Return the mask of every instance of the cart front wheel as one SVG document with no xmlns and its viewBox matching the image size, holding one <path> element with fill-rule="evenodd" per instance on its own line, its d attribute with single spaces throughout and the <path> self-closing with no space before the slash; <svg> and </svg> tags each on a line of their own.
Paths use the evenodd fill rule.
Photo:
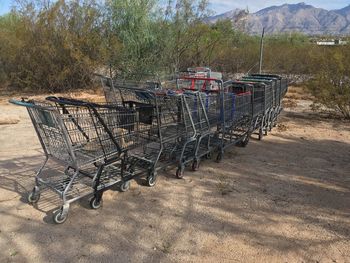
<svg viewBox="0 0 350 263">
<path fill-rule="evenodd" d="M 242 147 L 246 147 L 248 144 L 250 139 L 250 135 L 248 134 L 244 140 L 242 142 Z"/>
<path fill-rule="evenodd" d="M 154 172 L 150 172 L 149 175 L 148 175 L 146 180 L 147 186 L 151 187 L 155 186 L 156 182 L 156 174 Z"/>
<path fill-rule="evenodd" d="M 27 198 L 27 201 L 32 204 L 37 203 L 39 201 L 40 197 L 40 193 L 36 193 L 33 191 L 31 192 L 30 192 Z"/>
<path fill-rule="evenodd" d="M 129 190 L 130 186 L 130 181 L 126 181 L 122 183 L 120 187 L 121 192 L 125 192 Z"/>
<path fill-rule="evenodd" d="M 263 131 L 261 128 L 259 131 L 258 140 L 262 140 L 263 136 Z"/>
<path fill-rule="evenodd" d="M 223 155 L 222 151 L 221 153 L 220 151 L 217 155 L 216 160 L 218 163 L 222 161 Z"/>
<path fill-rule="evenodd" d="M 102 205 L 103 201 L 102 198 L 97 198 L 95 195 L 90 201 L 90 207 L 93 209 L 99 209 Z"/>
<path fill-rule="evenodd" d="M 53 219 L 56 224 L 61 224 L 65 222 L 68 216 L 68 214 L 63 214 L 63 210 L 62 209 L 58 209 L 60 210 L 55 211 L 53 215 Z"/>
<path fill-rule="evenodd" d="M 178 179 L 182 179 L 184 176 L 184 166 L 181 165 L 181 166 L 177 168 L 176 172 L 176 176 Z"/>
<path fill-rule="evenodd" d="M 268 127 L 264 127 L 264 136 L 267 136 L 268 134 Z"/>
<path fill-rule="evenodd" d="M 197 171 L 199 168 L 199 160 L 194 160 L 192 164 L 192 171 Z"/>
<path fill-rule="evenodd" d="M 250 139 L 250 135 L 248 133 L 241 141 L 237 143 L 237 146 L 242 147 L 246 147 L 248 144 Z"/>
</svg>

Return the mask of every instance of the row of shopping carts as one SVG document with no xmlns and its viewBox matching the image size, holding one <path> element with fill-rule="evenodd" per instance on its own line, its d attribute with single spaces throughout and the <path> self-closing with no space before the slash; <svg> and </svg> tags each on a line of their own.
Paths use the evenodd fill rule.
<svg viewBox="0 0 350 263">
<path fill-rule="evenodd" d="M 272 129 L 282 108 L 281 101 L 287 90 L 287 80 L 276 75 L 253 74 L 238 80 L 224 82 L 220 76 L 216 77 L 190 72 L 180 74 L 173 79 L 164 83 L 156 82 L 132 82 L 115 80 L 105 77 L 100 77 L 106 99 L 102 104 L 61 97 L 48 97 L 43 101 L 23 99 L 9 101 L 15 104 L 26 107 L 45 154 L 46 158 L 36 175 L 35 186 L 27 198 L 30 203 L 38 202 L 42 191 L 48 187 L 59 195 L 63 203 L 61 208 L 54 212 L 53 218 L 55 223 L 63 223 L 67 218 L 70 203 L 86 196 L 91 196 L 90 203 L 91 208 L 97 209 L 101 206 L 103 193 L 117 184 L 121 191 L 128 191 L 131 180 L 137 177 L 145 177 L 147 186 L 155 186 L 158 170 L 171 166 L 176 166 L 176 177 L 183 178 L 186 165 L 191 167 L 193 171 L 197 170 L 201 161 L 215 154 L 218 162 L 222 159 L 226 148 L 233 145 L 246 146 L 253 133 L 257 133 L 260 139 Z M 49 158 L 62 166 L 57 173 L 47 172 Z"/>
</svg>

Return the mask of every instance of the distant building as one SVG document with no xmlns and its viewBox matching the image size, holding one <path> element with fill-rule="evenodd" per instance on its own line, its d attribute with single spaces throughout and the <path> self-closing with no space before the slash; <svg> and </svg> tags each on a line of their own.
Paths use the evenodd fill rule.
<svg viewBox="0 0 350 263">
<path fill-rule="evenodd" d="M 322 46 L 332 46 L 347 45 L 347 41 L 345 41 L 338 39 L 334 39 L 330 40 L 321 40 L 316 42 L 317 45 Z"/>
</svg>

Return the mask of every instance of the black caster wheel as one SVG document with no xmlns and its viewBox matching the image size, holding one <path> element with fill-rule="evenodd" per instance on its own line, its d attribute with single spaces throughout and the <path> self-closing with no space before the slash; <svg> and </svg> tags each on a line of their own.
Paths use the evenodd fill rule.
<svg viewBox="0 0 350 263">
<path fill-rule="evenodd" d="M 147 186 L 152 187 L 156 185 L 156 174 L 154 172 L 150 172 L 146 179 L 146 182 Z"/>
<path fill-rule="evenodd" d="M 194 160 L 192 163 L 192 171 L 197 171 L 199 168 L 199 161 L 198 160 Z"/>
<path fill-rule="evenodd" d="M 90 203 L 90 207 L 93 209 L 99 209 L 102 205 L 103 201 L 102 198 L 98 198 L 95 196 L 91 198 Z"/>
<path fill-rule="evenodd" d="M 246 147 L 248 145 L 250 138 L 249 134 L 248 136 L 247 134 L 246 136 L 243 140 L 239 142 L 237 146 L 242 147 Z"/>
<path fill-rule="evenodd" d="M 123 192 L 125 192 L 129 190 L 131 182 L 130 184 L 130 181 L 126 181 L 122 183 L 120 187 L 120 191 Z"/>
<path fill-rule="evenodd" d="M 205 156 L 205 158 L 209 160 L 210 158 L 211 160 L 211 153 L 207 153 Z"/>
<path fill-rule="evenodd" d="M 222 161 L 223 157 L 223 152 L 219 152 L 217 155 L 216 160 L 218 163 Z"/>
<path fill-rule="evenodd" d="M 60 209 L 56 211 L 53 214 L 53 221 L 57 224 L 63 224 L 66 220 L 68 216 L 68 213 L 64 214 L 62 209 Z"/>
<path fill-rule="evenodd" d="M 130 167 L 128 170 L 130 174 L 134 174 L 135 172 L 135 168 L 134 167 Z"/>
<path fill-rule="evenodd" d="M 183 166 L 181 166 L 177 168 L 176 172 L 176 176 L 178 179 L 182 179 L 184 176 L 184 171 L 185 167 Z"/>
<path fill-rule="evenodd" d="M 27 201 L 32 204 L 37 203 L 39 201 L 40 197 L 40 193 L 36 193 L 33 191 L 29 193 L 27 197 Z"/>
<path fill-rule="evenodd" d="M 264 136 L 267 136 L 268 134 L 268 129 L 266 127 L 264 131 Z"/>
</svg>

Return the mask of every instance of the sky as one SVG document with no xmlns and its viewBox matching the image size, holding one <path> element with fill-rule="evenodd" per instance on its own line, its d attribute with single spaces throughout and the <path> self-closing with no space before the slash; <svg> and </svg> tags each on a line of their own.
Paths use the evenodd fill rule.
<svg viewBox="0 0 350 263">
<path fill-rule="evenodd" d="M 8 12 L 10 9 L 11 4 L 12 0 L 0 0 L 0 15 L 1 15 Z"/>
<path fill-rule="evenodd" d="M 304 0 L 295 0 L 297 1 L 287 0 L 282 1 L 276 0 L 216 0 L 210 0 L 210 8 L 214 13 L 219 14 L 237 8 L 245 9 L 247 6 L 250 12 L 255 12 L 263 8 L 268 7 L 274 5 L 281 5 L 285 3 L 289 3 L 289 4 L 302 2 Z M 311 0 L 307 1 L 305 0 L 306 3 L 311 5 L 329 10 L 338 9 L 345 7 L 350 4 L 350 0 Z M 0 15 L 7 13 L 10 9 L 12 0 L 0 0 Z"/>
</svg>

